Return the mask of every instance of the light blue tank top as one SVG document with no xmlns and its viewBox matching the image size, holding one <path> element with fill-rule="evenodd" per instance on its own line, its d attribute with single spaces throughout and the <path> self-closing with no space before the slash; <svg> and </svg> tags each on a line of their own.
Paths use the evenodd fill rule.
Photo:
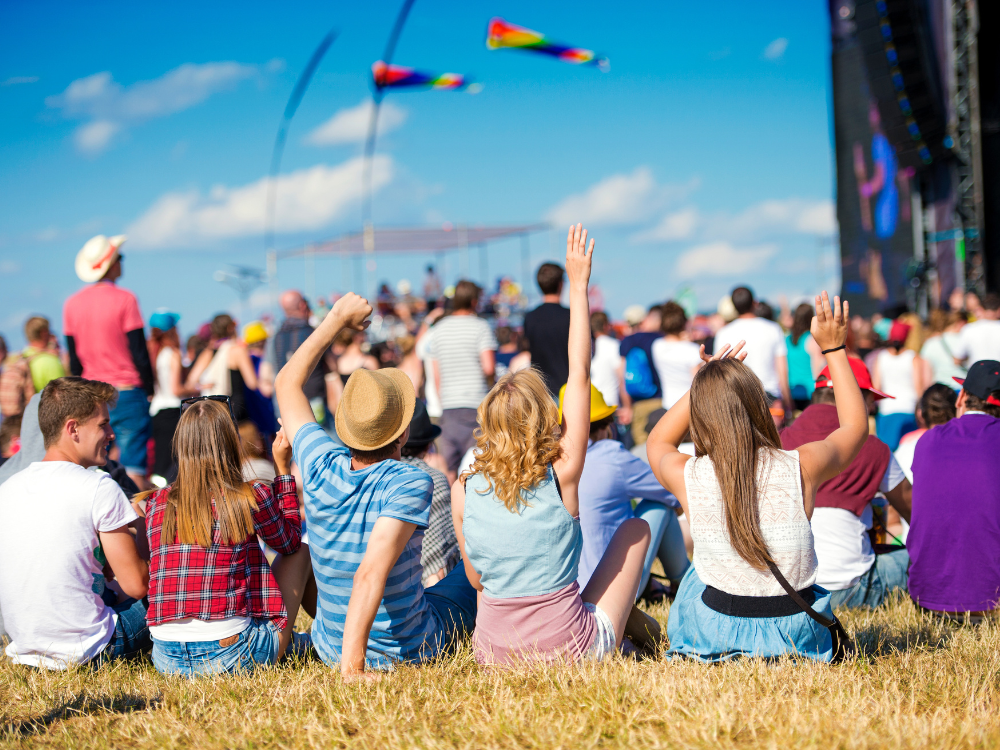
<svg viewBox="0 0 1000 750">
<path fill-rule="evenodd" d="M 522 504 L 518 513 L 512 513 L 496 496 L 485 477 L 479 473 L 467 479 L 462 530 L 465 538 L 466 553 L 473 567 L 481 576 L 481 582 L 487 595 L 501 599 L 549 594 L 564 588 L 577 580 L 582 541 L 581 522 L 568 514 L 557 489 L 554 472 L 550 464 L 546 479 L 531 490 L 522 493 Z"/>
</svg>

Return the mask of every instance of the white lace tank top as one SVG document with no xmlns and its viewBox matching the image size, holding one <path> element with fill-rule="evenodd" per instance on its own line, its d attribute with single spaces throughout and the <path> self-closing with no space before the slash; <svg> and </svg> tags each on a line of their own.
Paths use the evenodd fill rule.
<svg viewBox="0 0 1000 750">
<path fill-rule="evenodd" d="M 749 596 L 777 596 L 786 594 L 768 569 L 755 570 L 731 546 L 726 524 L 722 495 L 711 458 L 705 456 L 688 461 L 685 466 L 685 481 L 689 512 L 689 523 L 694 545 L 693 562 L 698 575 L 704 583 L 732 595 Z M 804 511 L 798 452 L 761 449 L 757 470 L 759 517 L 763 537 L 780 571 L 797 591 L 815 584 L 817 561 L 810 522 Z"/>
</svg>

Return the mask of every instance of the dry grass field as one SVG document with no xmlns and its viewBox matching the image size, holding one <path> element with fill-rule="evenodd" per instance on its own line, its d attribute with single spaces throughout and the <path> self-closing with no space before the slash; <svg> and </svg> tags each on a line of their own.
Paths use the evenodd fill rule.
<svg viewBox="0 0 1000 750">
<path fill-rule="evenodd" d="M 149 662 L 59 673 L 38 672 L 0 661 L 0 746 L 79 748 L 371 748 L 645 748 L 676 747 L 955 748 L 1000 746 L 1000 625 L 994 622 L 975 628 L 941 624 L 920 613 L 904 598 L 877 612 L 839 613 L 861 648 L 857 658 L 836 666 L 746 660 L 719 666 L 659 661 L 635 662 L 619 658 L 601 665 L 528 667 L 506 672 L 479 668 L 468 649 L 423 667 L 405 667 L 375 683 L 346 685 L 319 661 L 291 663 L 245 676 L 188 681 L 160 676 Z M 667 606 L 649 610 L 666 624 Z"/>
</svg>

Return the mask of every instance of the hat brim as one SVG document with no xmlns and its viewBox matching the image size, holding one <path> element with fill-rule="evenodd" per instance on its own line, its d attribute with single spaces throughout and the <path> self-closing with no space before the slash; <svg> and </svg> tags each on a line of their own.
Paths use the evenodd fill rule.
<svg viewBox="0 0 1000 750">
<path fill-rule="evenodd" d="M 958 384 L 964 386 L 964 383 L 966 379 L 964 378 L 953 377 L 952 379 Z"/>
<path fill-rule="evenodd" d="M 889 399 L 895 399 L 895 397 L 879 390 L 870 387 L 868 388 L 861 388 L 861 390 L 870 392 L 874 397 L 876 401 L 888 398 Z M 832 388 L 832 381 L 826 380 L 818 380 L 815 384 L 815 388 Z"/>
<path fill-rule="evenodd" d="M 396 368 L 385 368 L 373 372 L 389 378 L 402 396 L 403 404 L 402 418 L 399 427 L 390 435 L 375 444 L 367 444 L 349 428 L 346 417 L 346 401 L 342 395 L 335 415 L 335 428 L 338 435 L 345 445 L 356 450 L 369 451 L 378 450 L 388 445 L 401 436 L 409 426 L 414 412 L 416 397 L 412 382 L 406 373 Z"/>
<path fill-rule="evenodd" d="M 603 409 L 591 414 L 591 423 L 602 420 L 610 416 L 616 412 L 617 406 L 610 405 Z"/>
<path fill-rule="evenodd" d="M 442 432 L 441 427 L 430 423 L 430 429 L 425 433 L 418 435 L 411 433 L 406 444 L 409 447 L 416 447 L 430 444 L 439 437 Z"/>
</svg>

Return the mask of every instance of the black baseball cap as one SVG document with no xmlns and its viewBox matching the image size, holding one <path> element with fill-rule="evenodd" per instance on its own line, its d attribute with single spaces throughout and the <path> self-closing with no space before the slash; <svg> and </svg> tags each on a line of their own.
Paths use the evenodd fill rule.
<svg viewBox="0 0 1000 750">
<path fill-rule="evenodd" d="M 1000 397 L 993 395 L 1000 391 L 1000 362 L 993 360 L 980 360 L 972 365 L 969 369 L 965 379 L 953 378 L 956 382 L 960 384 L 966 392 L 990 404 L 1000 406 Z"/>
</svg>

